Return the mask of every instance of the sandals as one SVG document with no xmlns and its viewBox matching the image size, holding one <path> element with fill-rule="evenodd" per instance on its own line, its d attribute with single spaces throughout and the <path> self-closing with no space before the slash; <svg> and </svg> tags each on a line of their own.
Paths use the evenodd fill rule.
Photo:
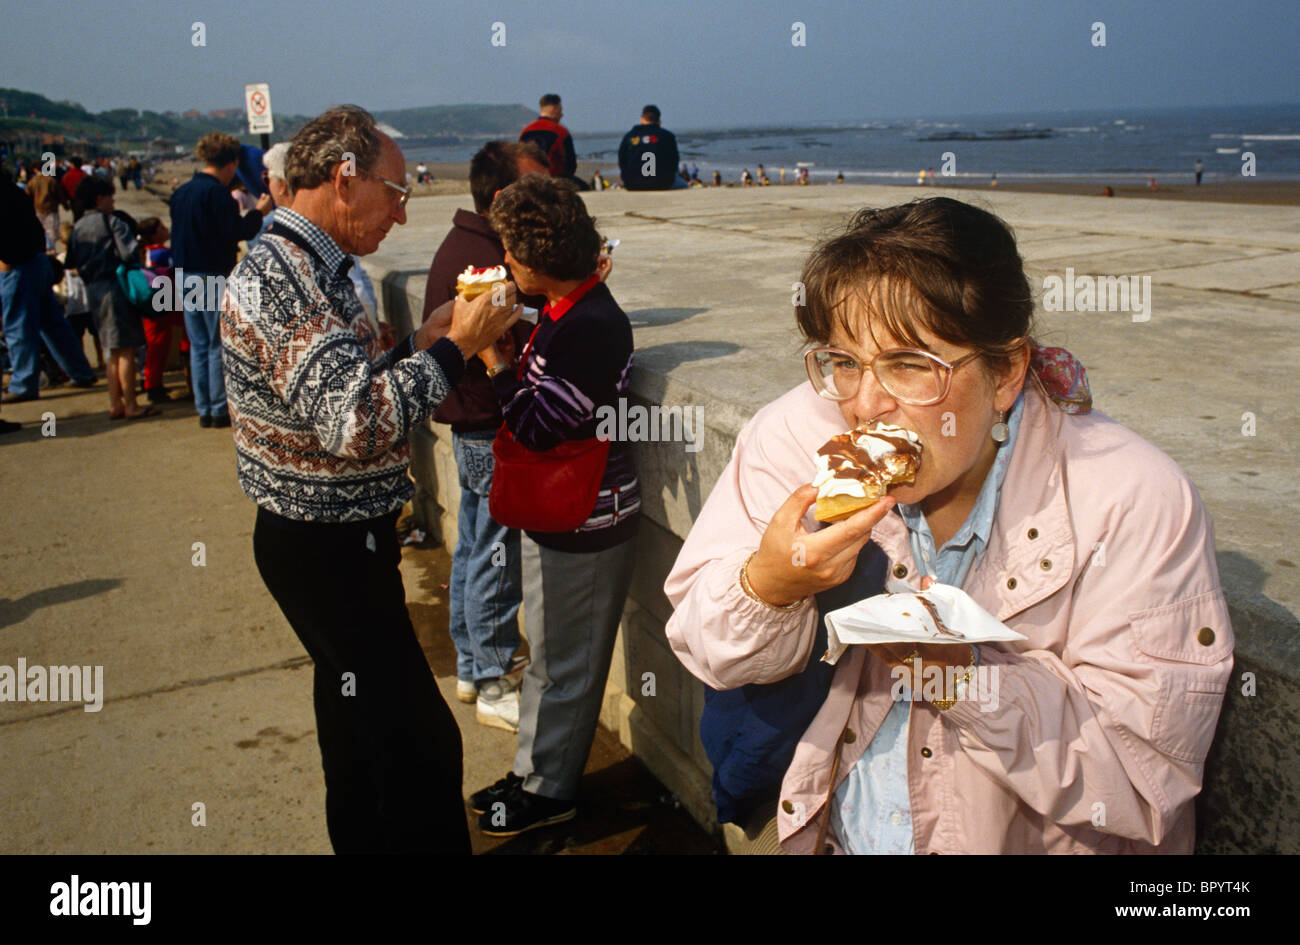
<svg viewBox="0 0 1300 945">
<path fill-rule="evenodd" d="M 137 420 L 161 415 L 161 411 L 153 407 L 146 407 L 141 413 L 133 415 L 129 415 L 124 412 L 120 413 L 116 413 L 110 412 L 109 417 L 110 421 L 127 420 Z"/>
</svg>

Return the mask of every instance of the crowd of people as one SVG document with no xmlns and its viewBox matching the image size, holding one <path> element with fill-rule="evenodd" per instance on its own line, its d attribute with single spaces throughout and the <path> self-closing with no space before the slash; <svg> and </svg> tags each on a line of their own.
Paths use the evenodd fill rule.
<svg viewBox="0 0 1300 945">
<path fill-rule="evenodd" d="M 755 413 L 691 530 L 663 589 L 674 609 L 666 636 L 679 661 L 707 687 L 701 730 L 720 820 L 741 825 L 756 850 L 823 853 L 1190 852 L 1195 797 L 1232 663 L 1232 632 L 1216 570 L 1210 520 L 1194 489 L 1173 461 L 1092 407 L 1084 371 L 1068 353 L 1033 341 L 1033 300 L 1012 232 L 991 213 L 945 197 L 861 212 L 811 251 L 801 278 L 808 297 L 795 309 L 809 380 Z M 596 415 L 627 397 L 635 347 L 630 322 L 607 284 L 614 268 L 581 195 L 559 97 L 550 94 L 518 142 L 490 141 L 470 161 L 471 209 L 459 209 L 429 265 L 421 323 L 403 339 L 379 322 L 354 274 L 405 216 L 411 191 L 400 146 L 357 106 L 331 108 L 252 164 L 236 139 L 215 132 L 198 142 L 199 171 L 171 197 L 171 218 L 134 221 L 114 208 L 112 176 L 84 174 L 55 198 L 76 208 L 63 257 L 69 318 L 54 298 L 53 234 L 35 190 L 4 181 L 0 287 L 13 374 L 6 401 L 36 398 L 41 343 L 75 384 L 95 383 L 76 333 L 92 326 L 104 354 L 112 417 L 150 416 L 136 400 L 135 364 L 143 346 L 146 391 L 159 383 L 152 345 L 184 326 L 200 425 L 232 428 L 240 486 L 257 507 L 252 549 L 260 577 L 315 664 L 314 698 L 330 839 L 336 852 L 469 852 L 460 731 L 433 678 L 406 609 L 395 520 L 412 495 L 409 432 L 428 419 L 450 425 L 460 493 L 448 631 L 457 651 L 457 698 L 475 705 L 478 722 L 517 733 L 517 752 L 504 776 L 467 797 L 483 835 L 503 837 L 572 819 L 634 566 L 642 496 L 631 444 L 597 436 Z M 855 647 L 831 666 L 822 618 L 830 609 L 887 592 L 920 592 L 944 583 L 1021 636 L 1017 643 Z M 880 422 L 910 430 L 924 447 L 917 476 L 861 512 L 822 528 L 812 519 L 814 455 L 830 436 Z M 634 190 L 684 187 L 675 140 L 650 105 L 619 147 L 624 186 Z M 225 293 L 218 309 L 188 302 L 146 331 L 132 293 L 134 267 L 153 285 L 167 267 L 260 290 Z M 895 670 L 921 664 L 951 673 L 996 669 L 1002 694 L 993 708 L 926 692 L 898 698 Z M 476 298 L 459 275 L 500 268 Z M 229 189 L 238 175 L 254 199 L 242 214 Z M 521 657 L 520 609 L 528 627 L 529 657 Z"/>
<path fill-rule="evenodd" d="M 272 207 L 262 179 L 251 186 L 238 177 L 247 149 L 233 136 L 212 132 L 195 147 L 201 170 L 171 195 L 169 223 L 155 216 L 139 220 L 116 207 L 115 175 L 123 188 L 143 186 L 144 164 L 137 158 L 100 158 L 88 163 L 76 156 L 43 168 L 19 163 L 17 177 L 7 172 L 0 190 L 6 209 L 5 239 L 14 245 L 5 252 L 4 368 L 10 377 L 3 402 L 39 400 L 41 387 L 63 383 L 90 388 L 97 382 L 84 354 L 84 335 L 91 333 L 98 368 L 104 371 L 111 420 L 137 420 L 160 415 L 155 405 L 173 399 L 163 379 L 174 336 L 178 334 L 186 387 L 175 396 L 194 400 L 202 427 L 229 427 L 224 390 L 224 369 L 215 308 L 206 303 L 217 295 L 204 291 L 168 293 L 157 290 L 176 273 L 186 273 L 186 287 L 228 274 L 234 265 L 241 241 L 255 239 Z M 255 186 L 260 194 L 242 208 L 236 184 L 244 194 Z M 0 420 L 0 431 L 13 432 L 21 425 Z M 145 394 L 150 405 L 139 404 L 139 394 Z M 64 209 L 72 220 L 60 220 Z"/>
</svg>

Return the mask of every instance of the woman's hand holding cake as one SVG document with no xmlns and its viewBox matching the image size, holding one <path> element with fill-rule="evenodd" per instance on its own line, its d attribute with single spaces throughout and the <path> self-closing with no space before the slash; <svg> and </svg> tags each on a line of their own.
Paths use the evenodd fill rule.
<svg viewBox="0 0 1300 945">
<path fill-rule="evenodd" d="M 872 529 L 894 506 L 894 499 L 887 497 L 837 523 L 811 533 L 803 526 L 802 519 L 817 500 L 817 489 L 809 484 L 796 490 L 774 514 L 762 538 L 759 549 L 747 562 L 747 576 L 749 587 L 762 603 L 775 607 L 789 606 L 817 593 L 842 584 L 853 573 L 859 552 L 870 538 Z"/>
<path fill-rule="evenodd" d="M 756 552 L 747 563 L 744 582 L 762 602 L 779 608 L 843 583 L 854 570 L 858 555 L 874 527 L 895 504 L 885 493 L 889 485 L 912 481 L 919 467 L 921 444 L 916 434 L 900 427 L 878 424 L 835 436 L 817 451 L 814 484 L 797 489 L 773 517 Z M 801 520 L 815 501 L 815 517 L 831 527 L 808 533 Z"/>
</svg>

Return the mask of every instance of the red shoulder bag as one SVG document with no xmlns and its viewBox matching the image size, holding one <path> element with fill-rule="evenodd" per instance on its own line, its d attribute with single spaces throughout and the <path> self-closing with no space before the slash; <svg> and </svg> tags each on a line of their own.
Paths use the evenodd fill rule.
<svg viewBox="0 0 1300 945">
<path fill-rule="evenodd" d="M 566 441 L 547 451 L 532 451 L 517 442 L 504 422 L 493 443 L 494 468 L 489 499 L 490 515 L 500 524 L 510 528 L 552 533 L 573 531 L 587 520 L 595 506 L 608 458 L 611 441 L 598 438 Z M 532 342 L 531 338 L 520 366 L 521 377 Z"/>
</svg>

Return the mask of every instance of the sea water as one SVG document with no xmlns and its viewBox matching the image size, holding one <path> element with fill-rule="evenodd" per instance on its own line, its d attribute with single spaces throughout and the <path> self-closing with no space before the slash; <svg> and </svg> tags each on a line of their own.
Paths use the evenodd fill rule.
<svg viewBox="0 0 1300 945">
<path fill-rule="evenodd" d="M 1243 156 L 1254 155 L 1255 177 L 1266 180 L 1300 180 L 1300 104 L 1146 110 L 1124 108 L 1061 111 L 961 117 L 866 119 L 854 122 L 812 122 L 797 126 L 740 126 L 722 129 L 669 129 L 675 131 L 683 161 L 698 165 L 700 180 L 709 184 L 716 169 L 728 183 L 736 181 L 744 168 L 756 175 L 759 162 L 774 183 L 784 166 L 788 182 L 799 164 L 807 165 L 813 182 L 825 182 L 842 173 L 847 182 L 914 185 L 919 171 L 933 167 L 936 178 L 951 176 L 966 181 L 988 182 L 995 172 L 999 181 L 1043 180 L 1121 184 L 1146 183 L 1151 176 L 1164 183 L 1190 183 L 1197 158 L 1203 162 L 1206 182 L 1243 179 Z M 618 180 L 617 153 L 622 131 L 603 134 L 574 133 L 579 159 L 599 161 L 607 179 Z M 466 145 L 453 148 L 426 148 L 409 151 L 409 160 L 466 161 L 476 148 Z"/>
</svg>

